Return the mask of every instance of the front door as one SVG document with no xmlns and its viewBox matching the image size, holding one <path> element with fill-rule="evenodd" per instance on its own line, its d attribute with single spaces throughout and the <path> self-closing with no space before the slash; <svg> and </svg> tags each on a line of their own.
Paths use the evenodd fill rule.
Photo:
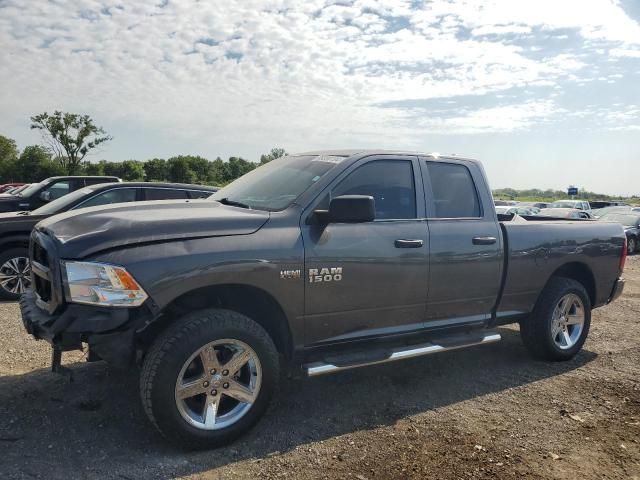
<svg viewBox="0 0 640 480">
<path fill-rule="evenodd" d="M 371 222 L 354 224 L 338 223 L 323 225 L 302 225 L 305 250 L 305 343 L 309 345 L 342 341 L 383 334 L 397 333 L 423 328 L 427 290 L 429 250 L 427 224 L 424 218 L 424 199 L 418 163 L 416 157 L 394 157 L 378 156 L 363 159 L 345 171 L 311 209 L 327 209 L 331 197 L 352 194 L 373 196 L 375 202 L 376 218 Z"/>
</svg>

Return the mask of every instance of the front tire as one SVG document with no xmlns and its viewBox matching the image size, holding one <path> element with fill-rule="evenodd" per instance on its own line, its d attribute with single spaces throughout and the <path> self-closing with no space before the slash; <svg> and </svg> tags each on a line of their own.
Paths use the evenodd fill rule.
<svg viewBox="0 0 640 480">
<path fill-rule="evenodd" d="M 562 361 L 570 360 L 580 351 L 587 337 L 590 325 L 591 315 L 591 304 L 590 299 L 583 285 L 575 280 L 561 277 L 553 277 L 543 291 L 530 317 L 520 324 L 521 338 L 533 357 L 543 360 Z"/>
<path fill-rule="evenodd" d="M 150 420 L 167 439 L 185 449 L 205 449 L 226 445 L 244 433 L 258 421 L 267 408 L 279 381 L 279 356 L 271 337 L 258 323 L 236 312 L 220 309 L 208 309 L 189 314 L 168 329 L 151 347 L 144 361 L 140 382 L 141 395 L 144 408 Z"/>
<path fill-rule="evenodd" d="M 31 284 L 31 270 L 28 255 L 28 249 L 25 247 L 14 247 L 5 251 L 0 254 L 0 300 L 18 300 L 21 296 Z"/>
<path fill-rule="evenodd" d="M 633 237 L 629 237 L 631 238 L 628 238 L 627 247 L 627 255 L 631 255 L 635 254 L 638 249 L 638 242 L 637 238 Z"/>
</svg>

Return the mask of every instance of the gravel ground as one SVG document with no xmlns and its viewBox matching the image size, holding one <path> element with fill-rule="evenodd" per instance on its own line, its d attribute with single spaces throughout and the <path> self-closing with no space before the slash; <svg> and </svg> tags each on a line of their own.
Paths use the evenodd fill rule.
<svg viewBox="0 0 640 480">
<path fill-rule="evenodd" d="M 640 254 L 627 260 L 627 292 L 615 303 L 595 311 L 591 333 L 583 351 L 567 364 L 531 361 L 520 341 L 517 328 L 502 329 L 503 340 L 497 344 L 350 371 L 336 375 L 287 383 L 269 412 L 253 431 L 230 447 L 207 452 L 184 453 L 164 443 L 146 420 L 138 401 L 136 372 L 119 372 L 99 363 L 86 364 L 81 353 L 64 353 L 63 360 L 73 370 L 74 382 L 49 372 L 50 351 L 46 343 L 33 340 L 22 329 L 17 304 L 0 304 L 0 478 L 80 479 L 85 478 L 132 479 L 181 477 L 193 479 L 328 478 L 378 479 L 399 478 L 531 478 L 640 479 Z"/>
</svg>

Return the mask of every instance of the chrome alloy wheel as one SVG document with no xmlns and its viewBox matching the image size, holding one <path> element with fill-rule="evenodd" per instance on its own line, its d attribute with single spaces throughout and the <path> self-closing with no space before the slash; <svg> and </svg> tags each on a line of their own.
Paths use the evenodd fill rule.
<svg viewBox="0 0 640 480">
<path fill-rule="evenodd" d="M 561 349 L 565 350 L 574 346 L 578 341 L 582 333 L 584 327 L 585 317 L 584 307 L 582 301 L 579 296 L 571 293 L 563 296 L 558 303 L 553 313 L 551 328 L 551 333 L 554 343 Z"/>
<path fill-rule="evenodd" d="M 262 372 L 259 358 L 252 348 L 243 342 L 233 339 L 221 339 L 207 344 L 194 353 L 184 364 L 178 376 L 175 388 L 175 401 L 181 416 L 194 427 L 205 430 L 218 430 L 234 424 L 248 412 L 257 398 L 262 380 Z"/>
<path fill-rule="evenodd" d="M 0 287 L 6 291 L 13 294 L 22 294 L 30 286 L 31 280 L 31 270 L 29 258 L 20 256 L 9 259 L 0 266 Z"/>
</svg>

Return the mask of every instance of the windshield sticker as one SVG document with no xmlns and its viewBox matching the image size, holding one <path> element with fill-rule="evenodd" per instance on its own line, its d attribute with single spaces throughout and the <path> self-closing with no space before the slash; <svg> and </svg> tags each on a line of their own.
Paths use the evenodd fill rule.
<svg viewBox="0 0 640 480">
<path fill-rule="evenodd" d="M 317 156 L 310 161 L 315 162 L 320 162 L 337 164 L 342 162 L 346 157 L 339 156 L 323 155 L 319 155 Z"/>
</svg>

